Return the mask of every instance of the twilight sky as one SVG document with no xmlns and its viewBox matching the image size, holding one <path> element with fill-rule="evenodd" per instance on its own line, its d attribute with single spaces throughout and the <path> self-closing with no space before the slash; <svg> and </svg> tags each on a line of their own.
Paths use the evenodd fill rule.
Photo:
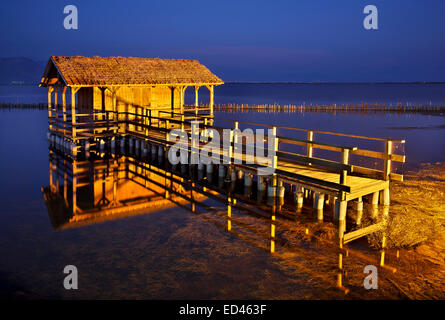
<svg viewBox="0 0 445 320">
<path fill-rule="evenodd" d="M 445 0 L 295 0 L 283 1 L 279 0 L 197 1 L 142 0 L 138 1 L 63 0 L 43 1 L 3 0 L 0 5 L 1 57 L 27 57 L 37 60 L 47 60 L 50 55 L 129 56 L 197 59 L 225 81 L 445 81 Z M 63 8 L 70 4 L 78 6 L 79 30 L 65 30 L 63 26 Z M 363 9 L 370 3 L 378 8 L 379 30 L 365 30 L 363 26 Z"/>
</svg>

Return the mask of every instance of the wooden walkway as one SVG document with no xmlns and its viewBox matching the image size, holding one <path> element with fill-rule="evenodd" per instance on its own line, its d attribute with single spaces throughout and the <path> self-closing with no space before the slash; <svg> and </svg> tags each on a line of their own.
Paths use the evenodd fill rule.
<svg viewBox="0 0 445 320">
<path fill-rule="evenodd" d="M 279 212 L 286 194 L 293 196 L 296 214 L 301 211 L 304 199 L 313 198 L 313 205 L 318 221 L 323 221 L 323 209 L 326 204 L 334 206 L 334 218 L 338 225 L 338 237 L 340 250 L 346 243 L 380 230 L 385 224 L 379 221 L 364 228 L 360 228 L 363 211 L 363 202 L 366 197 L 373 206 L 378 206 L 379 202 L 387 208 L 390 203 L 389 181 L 394 180 L 402 181 L 403 175 L 392 170 L 394 162 L 405 162 L 405 156 L 393 152 L 394 143 L 403 144 L 404 140 L 395 140 L 313 130 L 275 126 L 265 124 L 213 118 L 208 115 L 198 115 L 194 112 L 177 113 L 169 111 L 158 111 L 154 116 L 149 109 L 142 113 L 134 113 L 96 112 L 92 115 L 77 115 L 75 122 L 68 118 L 61 122 L 57 116 L 50 120 L 50 131 L 49 138 L 52 142 L 69 148 L 75 154 L 110 151 L 115 152 L 128 150 L 138 152 L 143 157 L 166 159 L 169 149 L 179 144 L 171 135 L 171 129 L 179 129 L 187 134 L 187 144 L 179 146 L 187 153 L 189 159 L 207 144 L 211 136 L 228 134 L 230 138 L 229 148 L 220 140 L 219 151 L 211 157 L 213 164 L 197 163 L 197 169 L 209 173 L 218 172 L 218 176 L 226 181 L 238 181 L 243 178 L 245 187 L 249 188 L 256 183 L 256 192 L 267 192 L 267 196 L 274 201 L 271 210 L 272 218 Z M 262 137 L 265 150 L 273 151 L 273 155 L 260 157 L 256 153 L 253 162 L 247 162 L 247 151 L 252 143 L 243 134 L 241 127 L 270 129 L 269 134 Z M 353 202 L 355 222 L 355 228 L 347 233 L 346 223 L 348 202 Z M 351 155 L 368 159 L 369 164 L 380 162 L 383 166 L 377 169 L 372 165 L 358 164 L 351 160 Z M 263 164 L 265 159 L 272 159 L 271 172 L 265 175 L 259 172 L 266 168 Z M 360 147 L 365 140 L 379 145 L 381 149 L 366 149 Z M 317 137 L 337 138 L 339 143 L 328 143 Z M 316 155 L 320 151 L 329 151 L 334 155 L 329 158 Z M 233 205 L 232 200 L 228 197 L 227 208 L 229 216 Z M 355 141 L 353 145 L 341 144 L 344 139 Z M 384 222 L 388 213 L 386 208 L 383 212 Z M 341 269 L 342 252 L 339 258 L 339 268 Z M 183 162 L 181 166 L 195 166 Z M 198 137 L 198 142 L 192 138 L 193 134 Z M 382 238 L 382 248 L 387 238 Z M 384 264 L 384 253 L 380 263 Z M 273 245 L 270 252 L 274 252 Z M 282 136 L 281 131 L 287 134 Z"/>
</svg>

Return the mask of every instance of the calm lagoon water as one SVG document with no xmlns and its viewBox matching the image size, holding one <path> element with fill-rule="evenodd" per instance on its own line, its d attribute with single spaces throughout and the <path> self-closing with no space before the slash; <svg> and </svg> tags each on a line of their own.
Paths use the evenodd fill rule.
<svg viewBox="0 0 445 320">
<path fill-rule="evenodd" d="M 281 83 L 271 84 L 243 84 L 229 83 L 215 88 L 215 103 L 220 104 L 236 103 L 241 104 L 323 104 L 352 104 L 369 103 L 394 104 L 401 103 L 405 105 L 421 104 L 426 105 L 445 105 L 445 84 L 356 84 L 285 84 Z M 47 103 L 47 90 L 35 86 L 0 86 L 0 102 L 15 103 Z M 191 106 L 194 102 L 194 89 L 189 87 L 186 91 L 185 102 Z M 203 87 L 199 89 L 200 102 L 208 103 L 208 90 Z"/>
<path fill-rule="evenodd" d="M 56 232 L 52 226 L 42 196 L 41 187 L 49 186 L 47 131 L 47 112 L 43 110 L 13 110 L 0 110 L 0 145 L 2 150 L 0 160 L 0 272 L 0 296 L 32 298 L 214 298 L 316 298 L 321 290 L 330 297 L 340 297 L 331 284 L 287 264 L 258 247 L 179 207 Z M 217 117 L 356 134 L 407 140 L 403 151 L 407 154 L 407 166 L 416 166 L 423 162 L 445 161 L 445 116 L 414 114 L 378 114 L 280 113 L 235 113 L 220 112 Z M 264 85 L 228 85 L 216 89 L 216 103 L 279 103 L 283 104 L 316 103 L 376 103 L 407 102 L 415 104 L 445 104 L 445 85 Z M 0 102 L 23 103 L 46 102 L 46 93 L 44 89 L 30 87 L 0 87 Z M 68 291 L 63 288 L 63 267 L 70 264 L 76 265 L 79 271 L 79 291 Z M 202 99 L 206 99 L 203 88 Z"/>
</svg>

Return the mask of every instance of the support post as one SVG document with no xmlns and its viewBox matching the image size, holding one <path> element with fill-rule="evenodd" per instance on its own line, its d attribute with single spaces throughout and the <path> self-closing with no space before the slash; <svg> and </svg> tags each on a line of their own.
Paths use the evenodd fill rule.
<svg viewBox="0 0 445 320">
<path fill-rule="evenodd" d="M 272 167 L 273 171 L 272 178 L 270 182 L 270 186 L 268 188 L 268 197 L 272 197 L 274 198 L 276 197 L 277 185 L 277 177 L 275 172 L 277 168 L 277 163 L 278 159 L 277 155 L 278 147 L 277 128 L 273 126 L 272 131 L 272 136 L 270 140 L 268 140 L 268 143 L 273 143 L 272 147 L 274 151 L 274 154 L 272 163 Z"/>
<path fill-rule="evenodd" d="M 308 143 L 307 146 L 307 157 L 310 158 L 313 156 L 313 148 L 312 143 Z M 309 141 L 313 141 L 314 132 L 312 131 L 308 131 L 307 134 L 307 140 Z"/>
<path fill-rule="evenodd" d="M 59 125 L 58 120 L 59 122 L 58 111 L 58 87 L 55 87 L 54 90 L 54 99 L 55 117 L 55 123 L 56 131 L 58 132 Z"/>
<path fill-rule="evenodd" d="M 175 87 L 170 87 L 171 91 L 171 116 L 173 119 L 174 107 L 174 95 Z"/>
<path fill-rule="evenodd" d="M 342 149 L 342 164 L 347 165 L 349 162 L 349 150 L 347 149 Z M 346 184 L 347 178 L 347 172 L 346 170 L 342 170 L 342 173 L 340 179 L 340 184 Z"/>
<path fill-rule="evenodd" d="M 357 212 L 356 213 L 357 215 L 356 220 L 356 224 L 357 226 L 361 225 L 361 221 L 363 216 L 363 204 L 362 197 L 360 197 L 357 199 L 356 208 Z"/>
<path fill-rule="evenodd" d="M 323 213 L 324 201 L 325 195 L 318 192 L 316 192 L 314 199 L 314 206 L 317 213 L 317 219 L 319 222 L 323 221 Z"/>
<path fill-rule="evenodd" d="M 213 117 L 214 98 L 214 87 L 215 86 L 211 85 L 206 87 L 209 89 L 210 93 L 210 100 L 209 104 L 210 112 L 210 116 Z"/>
<path fill-rule="evenodd" d="M 66 134 L 66 119 L 67 121 L 66 112 L 66 92 L 67 88 L 68 87 L 64 86 L 62 92 L 62 102 L 63 120 L 63 130 L 65 136 Z"/>
<path fill-rule="evenodd" d="M 195 92 L 195 101 L 194 105 L 195 109 L 195 116 L 199 115 L 198 114 L 198 108 L 199 104 L 198 95 L 198 91 L 200 87 L 199 86 L 195 86 L 194 88 Z"/>
<path fill-rule="evenodd" d="M 71 87 L 71 109 L 72 127 L 72 135 L 73 143 L 76 143 L 76 103 L 75 96 L 77 92 L 80 88 Z"/>
<path fill-rule="evenodd" d="M 184 95 L 186 87 L 184 85 L 183 87 L 179 87 L 179 94 L 180 94 L 179 99 L 180 107 L 179 105 L 180 109 L 180 113 L 183 114 L 184 110 L 183 111 L 184 99 Z"/>
<path fill-rule="evenodd" d="M 386 181 L 390 179 L 391 167 L 391 162 L 390 158 L 392 153 L 392 141 L 388 140 L 386 140 L 385 145 L 385 151 L 386 157 L 384 165 L 384 180 Z"/>
<path fill-rule="evenodd" d="M 384 206 L 389 206 L 390 204 L 390 192 L 389 187 L 383 190 L 383 202 Z"/>
<path fill-rule="evenodd" d="M 52 123 L 51 125 L 52 117 L 52 108 L 51 101 L 52 99 L 51 94 L 54 89 L 52 86 L 49 86 L 48 89 L 48 118 L 50 123 L 49 126 L 50 132 L 52 129 Z"/>
<path fill-rule="evenodd" d="M 303 206 L 303 202 L 304 194 L 301 186 L 297 185 L 296 184 L 294 194 L 297 211 L 297 214 L 299 211 L 300 213 Z"/>
</svg>

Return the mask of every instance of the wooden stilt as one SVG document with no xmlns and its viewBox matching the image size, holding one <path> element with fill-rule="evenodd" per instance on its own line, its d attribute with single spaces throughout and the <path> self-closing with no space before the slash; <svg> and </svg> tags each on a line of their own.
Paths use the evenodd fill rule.
<svg viewBox="0 0 445 320">
<path fill-rule="evenodd" d="M 53 127 L 51 123 L 52 121 L 52 98 L 51 94 L 54 90 L 54 87 L 50 86 L 48 86 L 48 117 L 50 122 L 49 127 L 50 131 L 51 131 Z"/>
<path fill-rule="evenodd" d="M 62 103 L 63 121 L 63 132 L 65 136 L 67 133 L 67 122 L 66 124 L 67 118 L 66 100 L 66 92 L 67 88 L 68 87 L 64 86 L 62 92 Z"/>
<path fill-rule="evenodd" d="M 362 197 L 360 197 L 357 199 L 356 206 L 356 213 L 357 215 L 356 220 L 356 224 L 357 226 L 361 225 L 361 222 L 363 214 L 363 204 Z"/>
<path fill-rule="evenodd" d="M 390 192 L 389 188 L 387 188 L 383 190 L 383 203 L 385 206 L 389 206 L 390 204 Z"/>
<path fill-rule="evenodd" d="M 210 97 L 209 108 L 210 116 L 213 117 L 214 113 L 214 86 L 212 85 L 207 86 L 207 87 L 210 93 Z"/>
<path fill-rule="evenodd" d="M 199 86 L 195 86 L 194 88 L 195 92 L 195 101 L 194 105 L 195 109 L 194 108 L 195 112 L 196 117 L 198 114 L 198 108 L 199 104 L 198 93 L 200 87 Z"/>
<path fill-rule="evenodd" d="M 58 103 L 58 87 L 55 87 L 54 90 L 54 102 L 55 120 L 55 124 L 56 132 L 60 133 L 59 132 L 58 130 L 59 128 L 59 120 Z"/>
<path fill-rule="evenodd" d="M 377 191 L 373 193 L 372 198 L 372 204 L 373 206 L 377 206 L 378 205 L 379 197 L 379 191 Z"/>
<path fill-rule="evenodd" d="M 71 108 L 72 128 L 72 135 L 73 143 L 76 143 L 76 125 L 77 127 L 76 120 L 76 94 L 79 90 L 81 88 L 71 87 Z"/>
<path fill-rule="evenodd" d="M 314 199 L 314 209 L 317 213 L 317 220 L 321 222 L 322 220 L 323 222 L 323 215 L 324 199 L 325 195 L 318 192 L 316 192 Z"/>
<path fill-rule="evenodd" d="M 173 119 L 174 113 L 173 115 L 174 111 L 174 98 L 175 100 L 174 95 L 175 87 L 170 87 L 171 93 L 171 116 Z"/>
<path fill-rule="evenodd" d="M 185 88 L 187 88 L 182 86 L 180 87 L 179 88 L 179 111 L 182 115 L 184 111 L 183 109 L 184 97 Z"/>
</svg>

